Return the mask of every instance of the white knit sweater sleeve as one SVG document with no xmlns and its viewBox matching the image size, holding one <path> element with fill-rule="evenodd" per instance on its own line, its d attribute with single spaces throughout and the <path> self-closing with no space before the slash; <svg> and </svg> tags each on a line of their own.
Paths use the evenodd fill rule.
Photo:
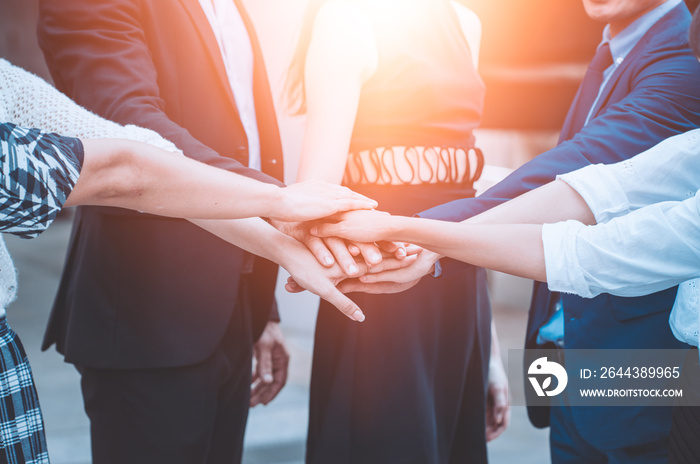
<svg viewBox="0 0 700 464">
<path fill-rule="evenodd" d="M 92 138 L 118 138 L 144 142 L 177 154 L 183 154 L 176 146 L 151 130 L 131 125 L 124 126 L 105 119 L 81 107 L 41 78 L 11 64 L 4 59 L 0 59 L 0 120 L 22 126 L 57 133 L 61 135 L 87 139 Z"/>
</svg>

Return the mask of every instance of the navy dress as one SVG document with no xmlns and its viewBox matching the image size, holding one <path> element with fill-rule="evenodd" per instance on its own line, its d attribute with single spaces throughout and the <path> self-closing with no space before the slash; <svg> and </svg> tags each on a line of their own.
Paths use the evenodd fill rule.
<svg viewBox="0 0 700 464">
<path fill-rule="evenodd" d="M 440 278 L 426 277 L 417 285 L 404 293 L 383 295 L 350 294 L 367 316 L 365 323 L 353 323 L 323 300 L 317 320 L 312 372 L 307 464 L 466 463 L 486 462 L 485 419 L 485 398 L 490 341 L 490 310 L 484 284 L 483 270 L 469 267 L 466 271 Z M 378 201 L 380 209 L 396 214 L 410 215 L 445 202 L 474 195 L 473 180 L 479 173 L 483 162 L 474 147 L 473 129 L 480 123 L 484 90 L 456 15 L 447 1 L 422 0 L 406 2 L 406 14 L 383 15 L 370 13 L 379 50 L 378 72 L 363 86 L 352 138 L 345 185 Z M 395 156 L 409 157 L 415 170 L 397 183 L 391 166 Z M 441 152 L 441 169 L 431 171 L 427 164 L 416 161 Z M 459 157 L 470 159 L 471 166 L 463 176 L 455 167 Z M 411 147 L 392 152 L 391 147 Z"/>
</svg>

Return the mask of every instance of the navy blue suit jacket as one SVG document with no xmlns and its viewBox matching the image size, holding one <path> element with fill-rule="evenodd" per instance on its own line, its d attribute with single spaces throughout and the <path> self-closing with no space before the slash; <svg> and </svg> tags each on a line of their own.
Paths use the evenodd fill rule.
<svg viewBox="0 0 700 464">
<path fill-rule="evenodd" d="M 680 4 L 661 19 L 650 29 L 615 71 L 604 90 L 604 94 L 589 123 L 579 133 L 571 133 L 572 113 L 578 103 L 578 94 L 566 119 L 558 145 L 527 163 L 479 197 L 451 202 L 421 213 L 421 217 L 455 221 L 461 221 L 555 179 L 556 175 L 572 171 L 589 164 L 618 162 L 642 152 L 669 137 L 700 126 L 700 65 L 690 49 L 687 36 L 691 17 L 684 3 Z M 566 348 L 681 348 L 685 346 L 673 337 L 668 324 L 668 318 L 677 290 L 673 288 L 644 297 L 624 298 L 604 294 L 592 299 L 585 299 L 571 295 L 564 295 Z M 589 408 L 574 408 L 574 420 L 581 435 L 600 449 L 620 448 L 663 438 L 670 431 L 670 408 Z M 526 348 L 534 347 L 538 328 L 548 320 L 551 295 L 545 284 L 536 283 L 529 315 Z M 549 424 L 549 408 L 529 408 L 529 414 L 534 425 L 543 427 Z M 460 264 L 446 260 L 445 271 Z"/>
</svg>

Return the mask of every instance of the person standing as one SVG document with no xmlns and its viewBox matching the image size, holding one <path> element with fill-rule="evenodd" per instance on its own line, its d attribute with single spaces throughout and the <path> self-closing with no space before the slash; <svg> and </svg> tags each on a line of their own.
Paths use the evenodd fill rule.
<svg viewBox="0 0 700 464">
<path fill-rule="evenodd" d="M 291 99 L 307 116 L 298 181 L 314 179 L 343 184 L 377 200 L 380 208 L 400 215 L 455 199 L 474 195 L 473 182 L 479 175 L 483 162 L 473 134 L 482 114 L 484 86 L 476 70 L 480 36 L 480 21 L 468 8 L 445 0 L 362 1 L 322 0 L 309 2 L 296 52 L 290 67 L 288 89 Z M 368 313 L 371 323 L 354 326 L 329 313 L 322 301 L 316 326 L 311 385 L 307 464 L 337 463 L 342 464 L 486 462 L 486 387 L 489 358 L 490 316 L 485 288 L 472 283 L 483 278 L 482 271 L 473 270 L 439 280 L 426 281 L 402 295 L 352 295 L 352 299 Z M 338 240 L 330 237 L 329 248 Z"/>
<path fill-rule="evenodd" d="M 194 463 L 240 462 L 249 401 L 269 403 L 285 383 L 288 357 L 279 327 L 274 294 L 277 266 L 230 245 L 184 221 L 165 219 L 108 208 L 82 207 L 76 215 L 68 255 L 44 341 L 45 350 L 52 345 L 79 369 L 86 411 L 90 419 L 93 461 L 97 463 L 151 462 Z M 240 2 L 232 0 L 96 0 L 41 0 L 37 35 L 56 86 L 83 106 L 118 123 L 139 125 L 153 130 L 174 143 L 185 155 L 208 164 L 277 185 L 283 174 L 282 151 L 263 58 L 252 26 Z M 251 398 L 252 353 L 257 357 L 255 376 L 258 380 Z"/>
<path fill-rule="evenodd" d="M 700 66 L 688 43 L 688 33 L 691 17 L 687 7 L 679 0 L 583 0 L 584 7 L 591 18 L 607 23 L 603 37 L 565 120 L 558 145 L 527 163 L 476 199 L 459 200 L 420 213 L 420 217 L 456 221 L 463 221 L 505 201 L 551 181 L 558 175 L 592 164 L 620 162 L 648 149 L 667 138 L 697 128 L 700 122 Z M 675 339 L 667 323 L 677 290 L 673 288 L 642 297 L 626 298 L 603 294 L 591 299 L 549 292 L 545 285 L 536 283 L 526 332 L 526 348 L 553 346 L 575 349 L 654 348 L 681 348 L 686 346 Z M 550 426 L 552 462 L 666 462 L 672 408 L 660 407 L 599 407 L 571 408 L 562 404 L 555 404 L 550 407 L 529 407 L 531 423 L 538 427 Z M 418 277 L 414 271 L 394 272 L 388 277 L 401 283 L 382 283 L 375 291 L 398 291 Z M 389 276 L 368 276 L 361 285 L 351 285 L 355 289 L 361 289 Z M 444 271 L 453 266 L 445 262 Z"/>
</svg>

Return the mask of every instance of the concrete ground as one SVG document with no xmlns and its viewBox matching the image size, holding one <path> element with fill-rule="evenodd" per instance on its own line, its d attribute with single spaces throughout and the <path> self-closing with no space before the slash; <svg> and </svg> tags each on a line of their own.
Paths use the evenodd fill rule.
<svg viewBox="0 0 700 464">
<path fill-rule="evenodd" d="M 78 374 L 72 366 L 63 362 L 62 357 L 53 350 L 41 353 L 40 345 L 61 269 L 71 222 L 63 219 L 37 239 L 27 241 L 6 235 L 6 240 L 19 272 L 19 298 L 9 308 L 8 317 L 12 326 L 21 336 L 32 363 L 46 423 L 49 450 L 53 464 L 90 464 L 89 423 L 83 409 Z M 244 463 L 249 464 L 302 464 L 307 417 L 309 377 L 317 299 L 310 294 L 290 295 L 278 288 L 284 328 L 292 356 L 289 382 L 279 397 L 266 407 L 259 406 L 251 411 L 247 432 Z M 490 462 L 495 464 L 517 462 L 523 464 L 541 464 L 549 461 L 546 431 L 534 429 L 528 422 L 524 408 L 515 406 L 510 428 L 499 438 L 489 445 Z M 491 281 L 495 315 L 505 356 L 508 348 L 521 348 L 530 286 L 528 282 L 493 273 Z"/>
</svg>

